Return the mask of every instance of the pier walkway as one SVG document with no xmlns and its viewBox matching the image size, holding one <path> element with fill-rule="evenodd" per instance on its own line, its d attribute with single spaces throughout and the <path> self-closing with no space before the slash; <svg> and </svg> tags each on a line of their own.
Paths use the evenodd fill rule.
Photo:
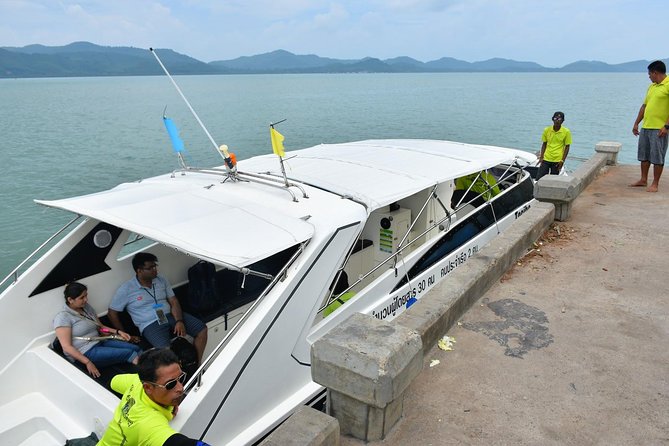
<svg viewBox="0 0 669 446">
<path fill-rule="evenodd" d="M 426 354 L 422 371 L 407 390 L 404 401 L 404 416 L 385 439 L 368 445 L 669 445 L 669 260 L 669 173 L 657 193 L 647 193 L 644 188 L 631 188 L 626 185 L 638 179 L 638 166 L 610 166 L 576 198 L 570 220 L 554 224 L 541 243 L 503 276 L 446 334 L 455 338 L 452 352 L 434 348 Z M 342 446 L 360 446 L 364 442 L 342 435 Z"/>
</svg>

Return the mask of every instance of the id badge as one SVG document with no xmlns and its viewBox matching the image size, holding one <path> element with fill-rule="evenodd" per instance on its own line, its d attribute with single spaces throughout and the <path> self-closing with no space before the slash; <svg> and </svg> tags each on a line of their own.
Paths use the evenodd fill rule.
<svg viewBox="0 0 669 446">
<path fill-rule="evenodd" d="M 162 304 L 154 304 L 153 307 L 159 325 L 163 325 L 168 323 L 168 319 L 167 318 Z"/>
</svg>

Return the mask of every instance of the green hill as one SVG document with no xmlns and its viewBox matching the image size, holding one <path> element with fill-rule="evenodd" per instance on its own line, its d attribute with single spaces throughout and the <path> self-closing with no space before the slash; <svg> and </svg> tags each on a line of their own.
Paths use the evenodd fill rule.
<svg viewBox="0 0 669 446">
<path fill-rule="evenodd" d="M 300 56 L 284 50 L 226 60 L 219 60 L 207 63 L 169 49 L 157 49 L 157 53 L 171 74 L 237 74 L 260 73 L 390 73 L 429 72 L 645 72 L 649 61 L 641 60 L 613 65 L 597 61 L 578 61 L 559 68 L 547 68 L 536 63 L 497 58 L 476 62 L 469 62 L 448 57 L 426 62 L 422 62 L 407 56 L 402 56 L 384 60 L 371 57 L 356 60 L 326 58 L 312 54 Z M 162 70 L 148 50 L 143 48 L 102 46 L 87 42 L 76 42 L 63 46 L 47 46 L 36 44 L 20 47 L 0 47 L 0 78 L 49 77 L 162 75 Z"/>
</svg>

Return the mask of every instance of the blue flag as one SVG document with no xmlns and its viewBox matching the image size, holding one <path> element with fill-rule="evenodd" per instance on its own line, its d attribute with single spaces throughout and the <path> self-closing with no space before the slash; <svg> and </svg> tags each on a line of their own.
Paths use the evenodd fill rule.
<svg viewBox="0 0 669 446">
<path fill-rule="evenodd" d="M 182 140 L 179 135 L 179 130 L 171 119 L 163 116 L 164 123 L 167 131 L 171 140 L 174 150 L 177 153 L 185 152 L 184 142 Z"/>
</svg>

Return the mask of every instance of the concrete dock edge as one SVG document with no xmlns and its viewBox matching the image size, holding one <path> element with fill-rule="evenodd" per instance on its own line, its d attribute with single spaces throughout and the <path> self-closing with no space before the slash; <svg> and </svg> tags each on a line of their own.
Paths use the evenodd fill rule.
<svg viewBox="0 0 669 446">
<path fill-rule="evenodd" d="M 293 445 L 316 446 L 338 446 L 340 442 L 340 432 L 338 420 L 317 410 L 307 407 L 303 407 L 296 412 L 290 417 L 269 436 L 259 444 L 262 446 L 278 446 Z"/>
</svg>

